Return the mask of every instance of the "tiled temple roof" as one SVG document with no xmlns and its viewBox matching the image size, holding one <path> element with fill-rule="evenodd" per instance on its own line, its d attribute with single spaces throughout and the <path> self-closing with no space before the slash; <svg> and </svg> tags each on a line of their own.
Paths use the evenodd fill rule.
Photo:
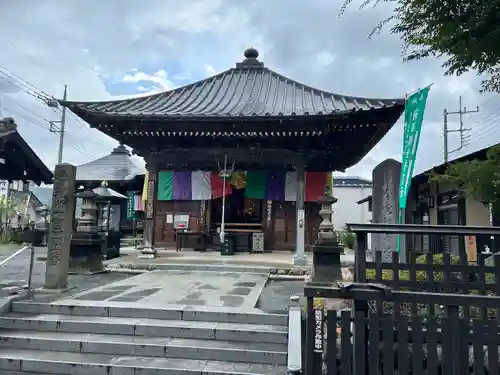
<svg viewBox="0 0 500 375">
<path fill-rule="evenodd" d="M 158 94 L 125 100 L 96 102 L 61 102 L 76 113 L 98 114 L 116 116 L 176 118 L 246 117 L 265 116 L 263 117 L 322 115 L 335 114 L 340 112 L 378 109 L 404 104 L 404 99 L 388 99 L 355 97 L 331 93 L 308 86 L 283 76 L 267 68 L 258 59 L 258 52 L 251 48 L 245 51 L 245 59 L 235 67 L 201 81 Z"/>
<path fill-rule="evenodd" d="M 93 161 L 77 166 L 76 176 L 76 180 L 80 182 L 85 181 L 129 181 L 139 175 L 144 175 L 145 171 L 143 167 L 139 166 L 131 157 L 131 155 L 124 145 L 119 145 L 109 154 Z"/>
</svg>

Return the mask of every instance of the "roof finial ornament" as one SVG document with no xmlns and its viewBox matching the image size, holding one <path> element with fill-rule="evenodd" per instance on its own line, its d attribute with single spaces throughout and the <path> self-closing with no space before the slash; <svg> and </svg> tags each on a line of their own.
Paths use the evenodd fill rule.
<svg viewBox="0 0 500 375">
<path fill-rule="evenodd" d="M 259 53 L 255 48 L 249 47 L 251 48 L 247 48 L 244 52 L 245 59 L 241 62 L 236 64 L 236 68 L 246 69 L 257 68 L 263 68 L 264 64 L 257 59 L 259 55 Z"/>
<path fill-rule="evenodd" d="M 248 48 L 244 51 L 244 55 L 246 59 L 257 59 L 259 55 L 258 51 L 255 48 L 251 47 L 249 48 Z"/>
</svg>

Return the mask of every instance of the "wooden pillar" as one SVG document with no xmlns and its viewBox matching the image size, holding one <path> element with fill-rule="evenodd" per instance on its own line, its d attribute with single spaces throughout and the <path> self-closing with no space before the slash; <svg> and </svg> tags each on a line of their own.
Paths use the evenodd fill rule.
<svg viewBox="0 0 500 375">
<path fill-rule="evenodd" d="M 147 198 L 145 206 L 144 235 L 144 247 L 138 257 L 141 258 L 156 258 L 157 250 L 155 247 L 156 220 L 157 196 L 157 189 L 158 171 L 156 159 L 151 155 L 150 155 L 146 168 L 148 172 Z"/>
<path fill-rule="evenodd" d="M 296 218 L 296 225 L 297 230 L 296 235 L 296 251 L 294 255 L 293 260 L 294 265 L 304 266 L 307 264 L 307 260 L 305 256 L 305 225 L 306 227 L 305 218 L 305 168 L 304 164 L 297 166 L 297 180 L 296 211 L 297 209 Z"/>
</svg>

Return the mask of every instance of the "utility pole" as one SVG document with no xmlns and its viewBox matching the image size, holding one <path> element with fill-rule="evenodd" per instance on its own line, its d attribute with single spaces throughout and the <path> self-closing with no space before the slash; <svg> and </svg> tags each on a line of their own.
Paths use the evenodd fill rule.
<svg viewBox="0 0 500 375">
<path fill-rule="evenodd" d="M 448 163 L 448 158 L 450 154 L 460 150 L 464 147 L 464 144 L 467 137 L 463 135 L 466 132 L 472 130 L 469 128 L 464 128 L 463 123 L 463 116 L 466 114 L 479 112 L 479 106 L 477 106 L 475 110 L 469 110 L 465 107 L 462 108 L 462 98 L 460 95 L 459 100 L 459 111 L 450 112 L 446 109 L 444 109 L 443 116 L 443 129 L 444 145 L 443 149 L 444 155 L 444 164 Z M 452 151 L 448 151 L 448 133 L 458 132 L 460 135 L 460 146 Z M 459 114 L 459 121 L 460 125 L 458 129 L 448 129 L 448 115 L 456 115 Z"/>
<path fill-rule="evenodd" d="M 66 115 L 66 107 L 64 106 L 62 107 L 61 120 L 59 121 L 50 121 L 50 131 L 54 133 L 59 133 L 59 138 L 58 159 L 58 164 L 62 163 L 63 156 L 64 140 L 65 131 Z M 63 100 L 66 101 L 67 99 L 67 85 L 64 85 L 64 89 Z M 48 102 L 49 107 L 58 107 L 58 103 Z M 54 126 L 57 122 L 60 126 Z"/>
</svg>

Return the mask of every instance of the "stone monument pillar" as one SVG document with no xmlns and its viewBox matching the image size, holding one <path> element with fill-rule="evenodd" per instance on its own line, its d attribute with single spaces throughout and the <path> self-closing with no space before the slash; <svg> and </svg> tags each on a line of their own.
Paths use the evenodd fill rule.
<svg viewBox="0 0 500 375">
<path fill-rule="evenodd" d="M 323 220 L 319 226 L 318 238 L 313 247 L 313 260 L 312 283 L 330 283 L 342 280 L 341 263 L 340 257 L 344 252 L 343 247 L 338 244 L 337 236 L 335 232 L 331 221 L 332 213 L 332 205 L 337 202 L 337 198 L 331 196 L 327 185 L 325 188 L 324 196 L 319 198 L 317 202 L 321 204 L 321 209 L 319 213 Z"/>
<path fill-rule="evenodd" d="M 45 279 L 45 289 L 66 289 L 70 254 L 70 246 L 71 236 L 73 229 L 73 222 L 75 211 L 75 186 L 76 166 L 64 163 L 55 166 L 52 203 L 50 214 L 50 219 Z"/>
<path fill-rule="evenodd" d="M 372 223 L 397 224 L 399 217 L 399 187 L 401 168 L 401 163 L 393 159 L 386 159 L 374 168 L 372 174 Z M 397 234 L 372 234 L 372 252 L 381 250 L 383 262 L 392 262 L 392 253 L 397 251 Z"/>
</svg>

